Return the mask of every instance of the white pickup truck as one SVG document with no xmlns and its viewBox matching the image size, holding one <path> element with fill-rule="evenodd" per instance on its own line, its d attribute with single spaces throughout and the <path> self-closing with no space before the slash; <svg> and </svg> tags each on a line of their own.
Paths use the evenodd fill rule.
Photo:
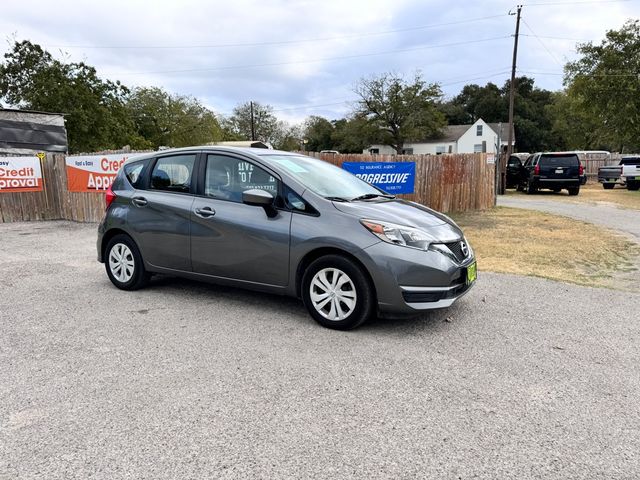
<svg viewBox="0 0 640 480">
<path fill-rule="evenodd" d="M 618 166 L 607 166 L 599 168 L 598 173 L 598 181 L 603 184 L 604 189 L 611 189 L 617 184 L 626 185 L 627 189 L 635 191 L 640 189 L 640 155 L 622 157 Z"/>
</svg>

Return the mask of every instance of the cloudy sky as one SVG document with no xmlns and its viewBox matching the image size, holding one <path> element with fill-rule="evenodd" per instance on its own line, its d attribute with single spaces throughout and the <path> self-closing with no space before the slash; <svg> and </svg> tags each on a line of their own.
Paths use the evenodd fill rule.
<svg viewBox="0 0 640 480">
<path fill-rule="evenodd" d="M 313 114 L 337 119 L 349 112 L 356 80 L 390 70 L 408 75 L 420 69 L 427 80 L 440 83 L 447 97 L 455 95 L 466 83 L 504 82 L 509 76 L 516 17 L 507 15 L 516 5 L 505 0 L 309 0 L 155 1 L 117 0 L 88 2 L 23 0 L 3 2 L 0 29 L 6 41 L 0 42 L 0 54 L 5 52 L 13 38 L 39 43 L 57 57 L 85 61 L 95 66 L 102 77 L 120 81 L 130 86 L 160 86 L 172 92 L 194 96 L 218 113 L 228 114 L 236 104 L 252 99 L 273 105 L 279 117 L 295 122 Z M 562 85 L 562 65 L 574 56 L 577 41 L 600 41 L 608 29 L 619 29 L 627 19 L 640 17 L 640 0 L 613 1 L 533 0 L 524 3 L 518 68 L 546 89 L 559 89 Z"/>
</svg>

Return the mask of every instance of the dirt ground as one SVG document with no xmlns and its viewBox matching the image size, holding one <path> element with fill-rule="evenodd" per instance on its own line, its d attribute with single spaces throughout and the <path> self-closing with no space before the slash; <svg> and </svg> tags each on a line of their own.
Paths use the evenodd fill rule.
<svg viewBox="0 0 640 480">
<path fill-rule="evenodd" d="M 466 234 L 476 253 L 480 270 L 534 276 L 589 286 L 636 290 L 638 265 L 640 261 L 640 246 L 623 234 L 595 225 L 565 217 L 526 209 L 498 207 L 490 211 L 453 215 Z"/>
</svg>

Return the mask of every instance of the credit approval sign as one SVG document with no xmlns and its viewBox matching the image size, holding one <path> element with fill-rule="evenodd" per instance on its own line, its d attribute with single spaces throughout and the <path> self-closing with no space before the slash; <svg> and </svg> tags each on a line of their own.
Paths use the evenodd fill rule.
<svg viewBox="0 0 640 480">
<path fill-rule="evenodd" d="M 369 183 L 372 184 L 390 194 L 405 194 L 414 192 L 415 170 L 415 162 L 344 162 L 342 168 Z"/>
<path fill-rule="evenodd" d="M 30 192 L 43 191 L 43 180 L 40 160 L 37 156 L 30 157 L 0 157 L 0 193 L 11 192 Z"/>
<path fill-rule="evenodd" d="M 72 192 L 104 192 L 109 188 L 118 172 L 129 156 L 128 154 L 110 154 L 106 155 L 78 156 L 68 156 L 66 159 L 66 167 L 68 190 Z"/>
</svg>

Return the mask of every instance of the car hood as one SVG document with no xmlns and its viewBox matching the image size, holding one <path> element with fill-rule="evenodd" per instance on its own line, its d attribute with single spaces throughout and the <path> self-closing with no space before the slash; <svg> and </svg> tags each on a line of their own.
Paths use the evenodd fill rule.
<svg viewBox="0 0 640 480">
<path fill-rule="evenodd" d="M 333 202 L 335 208 L 344 213 L 363 219 L 386 221 L 402 225 L 424 229 L 441 241 L 453 241 L 462 238 L 462 232 L 456 224 L 449 218 L 442 214 L 417 203 L 399 199 L 378 199 L 373 201 Z"/>
</svg>

